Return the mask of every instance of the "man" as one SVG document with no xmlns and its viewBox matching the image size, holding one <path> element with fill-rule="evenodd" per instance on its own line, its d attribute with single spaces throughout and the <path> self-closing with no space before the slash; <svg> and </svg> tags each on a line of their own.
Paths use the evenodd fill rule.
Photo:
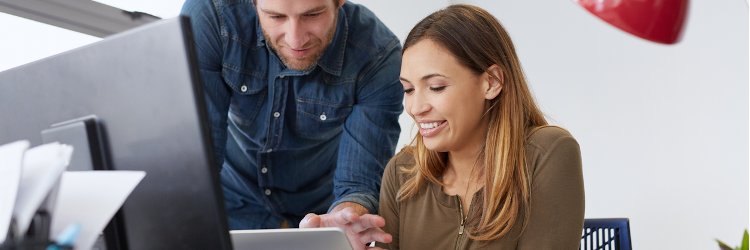
<svg viewBox="0 0 750 250">
<path fill-rule="evenodd" d="M 230 229 L 297 227 L 305 214 L 312 213 L 303 223 L 304 227 L 338 226 L 346 229 L 350 239 L 358 234 L 361 241 L 386 240 L 390 237 L 379 231 L 384 222 L 377 214 L 380 181 L 385 164 L 392 156 L 400 132 L 398 117 L 402 110 L 403 89 L 399 81 L 401 47 L 397 38 L 365 7 L 340 0 L 187 0 L 181 12 L 191 18 L 214 147 L 215 161 L 222 166 L 220 174 Z"/>
</svg>

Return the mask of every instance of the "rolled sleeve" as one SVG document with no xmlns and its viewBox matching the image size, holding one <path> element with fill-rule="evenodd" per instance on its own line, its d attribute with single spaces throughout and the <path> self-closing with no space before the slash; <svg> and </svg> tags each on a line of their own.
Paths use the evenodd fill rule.
<svg viewBox="0 0 750 250">
<path fill-rule="evenodd" d="M 363 193 L 352 193 L 335 201 L 329 209 L 328 212 L 331 212 L 331 210 L 340 204 L 346 202 L 351 202 L 359 204 L 366 208 L 369 212 L 374 214 L 377 209 L 378 203 L 378 199 L 369 194 Z"/>
</svg>

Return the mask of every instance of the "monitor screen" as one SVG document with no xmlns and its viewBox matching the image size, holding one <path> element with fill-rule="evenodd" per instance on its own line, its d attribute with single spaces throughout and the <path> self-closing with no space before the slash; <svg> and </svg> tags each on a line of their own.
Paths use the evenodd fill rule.
<svg viewBox="0 0 750 250">
<path fill-rule="evenodd" d="M 23 139 L 29 140 L 32 146 L 42 144 L 42 131 L 50 129 L 53 124 L 88 117 L 96 117 L 104 142 L 107 167 L 117 170 L 140 170 L 148 173 L 125 202 L 121 211 L 126 245 L 128 249 L 232 249 L 224 211 L 222 191 L 219 182 L 219 167 L 213 163 L 203 93 L 195 57 L 189 20 L 185 16 L 157 22 L 109 37 L 104 40 L 0 73 L 0 144 Z"/>
</svg>

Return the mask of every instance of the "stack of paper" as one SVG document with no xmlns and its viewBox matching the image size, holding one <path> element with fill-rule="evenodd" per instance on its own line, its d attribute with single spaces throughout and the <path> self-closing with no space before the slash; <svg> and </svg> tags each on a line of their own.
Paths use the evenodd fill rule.
<svg viewBox="0 0 750 250">
<path fill-rule="evenodd" d="M 49 238 L 52 239 L 61 234 L 66 227 L 74 225 L 81 230 L 81 234 L 74 241 L 74 249 L 90 249 L 98 235 L 122 205 L 128 196 L 145 175 L 143 171 L 90 171 L 64 172 L 69 164 L 73 151 L 72 146 L 56 143 L 50 143 L 29 149 L 29 141 L 20 141 L 0 146 L 0 244 L 10 240 L 23 240 L 35 214 L 41 211 L 48 213 L 51 217 L 51 226 Z M 16 237 L 12 239 L 7 238 L 11 231 Z M 12 221 L 15 221 L 15 227 L 11 228 Z"/>
<path fill-rule="evenodd" d="M 26 233 L 32 219 L 34 215 L 48 196 L 58 182 L 62 173 L 68 165 L 73 151 L 72 146 L 56 143 L 51 143 L 29 149 L 24 153 L 21 175 L 20 184 L 14 208 L 13 215 L 16 220 L 17 226 L 16 235 L 22 235 Z M 54 208 L 50 207 L 42 208 L 45 212 L 51 212 Z M 56 197 L 50 197 L 49 205 L 53 205 Z"/>
<path fill-rule="evenodd" d="M 20 180 L 23 155 L 30 144 L 26 141 L 21 141 L 9 144 L 0 147 L 0 244 L 6 240 L 11 221 Z"/>
</svg>

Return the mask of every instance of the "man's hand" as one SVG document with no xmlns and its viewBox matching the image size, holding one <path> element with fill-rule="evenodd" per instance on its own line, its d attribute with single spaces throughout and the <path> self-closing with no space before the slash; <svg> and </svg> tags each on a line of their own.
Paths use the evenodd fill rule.
<svg viewBox="0 0 750 250">
<path fill-rule="evenodd" d="M 345 232 L 348 239 L 354 250 L 375 249 L 381 248 L 369 248 L 366 244 L 375 241 L 385 243 L 390 243 L 392 239 L 391 235 L 383 231 L 381 227 L 385 226 L 385 220 L 380 216 L 371 214 L 367 214 L 367 209 L 357 203 L 345 202 L 336 206 L 330 213 L 326 214 L 318 215 L 310 213 L 305 216 L 300 223 L 300 228 L 333 227 L 341 228 Z"/>
</svg>

